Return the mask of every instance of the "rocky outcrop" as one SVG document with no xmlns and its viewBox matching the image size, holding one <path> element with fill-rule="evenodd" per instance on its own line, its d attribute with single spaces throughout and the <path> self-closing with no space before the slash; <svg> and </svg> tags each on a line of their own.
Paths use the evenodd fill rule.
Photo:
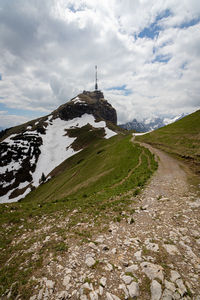
<svg viewBox="0 0 200 300">
<path fill-rule="evenodd" d="M 109 121 L 116 125 L 117 123 L 117 117 L 116 110 L 105 99 L 103 93 L 100 91 L 88 92 L 90 91 L 83 91 L 83 93 L 72 99 L 68 102 L 65 104 L 61 105 L 58 109 L 53 112 L 54 116 L 55 117 L 59 117 L 63 120 L 67 121 L 81 116 L 86 113 L 88 114 L 92 114 L 97 120 L 102 119 L 106 120 L 104 121 Z"/>
</svg>

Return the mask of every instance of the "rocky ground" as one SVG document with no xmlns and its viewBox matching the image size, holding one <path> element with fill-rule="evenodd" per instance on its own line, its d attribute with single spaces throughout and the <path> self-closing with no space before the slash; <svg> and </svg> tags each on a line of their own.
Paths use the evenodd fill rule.
<svg viewBox="0 0 200 300">
<path fill-rule="evenodd" d="M 55 260 L 50 257 L 41 273 L 33 277 L 35 288 L 30 300 L 53 299 L 73 299 L 90 300 L 105 299 L 109 300 L 128 299 L 154 300 L 191 299 L 200 300 L 200 260 L 199 256 L 200 244 L 200 222 L 199 213 L 200 201 L 198 188 L 187 181 L 188 175 L 178 162 L 161 151 L 150 148 L 156 154 L 159 160 L 159 168 L 142 194 L 134 197 L 131 206 L 131 213 L 122 212 L 122 220 L 118 222 L 111 222 L 106 230 L 100 234 L 94 234 L 88 243 L 79 243 L 75 241 L 70 245 L 67 254 L 58 256 Z M 77 226 L 87 228 L 94 225 L 81 223 Z M 45 242 L 51 239 L 47 229 Z"/>
</svg>

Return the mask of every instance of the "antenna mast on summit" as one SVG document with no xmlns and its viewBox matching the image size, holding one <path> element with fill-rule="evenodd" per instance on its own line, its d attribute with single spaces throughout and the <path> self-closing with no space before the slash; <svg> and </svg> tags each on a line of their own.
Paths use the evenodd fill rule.
<svg viewBox="0 0 200 300">
<path fill-rule="evenodd" d="M 95 67 L 95 90 L 97 91 L 98 90 L 97 77 L 97 64 Z"/>
</svg>

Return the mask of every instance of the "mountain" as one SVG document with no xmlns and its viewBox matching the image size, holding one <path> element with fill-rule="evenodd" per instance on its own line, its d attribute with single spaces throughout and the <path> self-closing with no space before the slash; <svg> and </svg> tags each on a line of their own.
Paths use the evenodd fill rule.
<svg viewBox="0 0 200 300">
<path fill-rule="evenodd" d="M 149 133 L 139 137 L 137 137 L 137 140 L 151 144 L 172 154 L 183 160 L 191 166 L 193 170 L 200 174 L 200 137 L 199 132 L 200 134 L 200 110 L 199 110 L 173 123 Z"/>
<path fill-rule="evenodd" d="M 0 166 L 0 202 L 17 201 L 25 196 L 32 190 L 51 178 L 51 172 L 59 165 L 68 158 L 77 153 L 89 145 L 92 141 L 104 138 L 108 139 L 120 132 L 116 125 L 117 121 L 117 117 L 115 109 L 105 100 L 102 92 L 98 91 L 90 92 L 85 91 L 58 108 L 49 115 L 9 129 L 2 132 L 0 139 L 0 153 L 1 157 Z"/>
<path fill-rule="evenodd" d="M 120 124 L 119 126 L 124 129 L 129 130 L 133 130 L 137 132 L 144 132 L 148 131 L 146 125 L 144 123 L 140 122 L 139 122 L 135 119 L 133 119 L 133 121 L 125 123 L 126 124 Z"/>
<path fill-rule="evenodd" d="M 158 117 L 148 118 L 144 119 L 140 122 L 135 119 L 132 121 L 124 124 L 118 125 L 122 128 L 129 130 L 133 130 L 137 132 L 146 132 L 150 131 L 163 127 L 180 119 L 184 117 L 185 115 L 186 114 L 182 114 L 172 118 L 162 117 Z"/>
</svg>

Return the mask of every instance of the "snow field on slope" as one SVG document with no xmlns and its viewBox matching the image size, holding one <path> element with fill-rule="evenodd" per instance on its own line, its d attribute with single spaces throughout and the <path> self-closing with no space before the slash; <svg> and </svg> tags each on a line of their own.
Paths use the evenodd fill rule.
<svg viewBox="0 0 200 300">
<path fill-rule="evenodd" d="M 43 172 L 46 177 L 51 171 L 65 160 L 80 151 L 75 151 L 71 148 L 71 144 L 73 143 L 76 138 L 72 138 L 67 136 L 66 129 L 75 128 L 80 128 L 88 124 L 92 125 L 95 128 L 105 128 L 105 138 L 109 138 L 117 134 L 116 133 L 107 128 L 105 121 L 95 122 L 94 116 L 89 114 L 85 114 L 80 117 L 67 121 L 61 120 L 60 118 L 54 119 L 51 123 L 49 117 L 49 124 L 46 130 L 46 134 L 41 136 L 43 139 L 43 144 L 40 148 L 41 153 L 38 160 L 35 172 L 32 174 L 33 178 L 33 185 L 37 187 L 40 183 L 39 182 Z"/>
<path fill-rule="evenodd" d="M 39 186 L 42 173 L 46 176 L 55 168 L 65 160 L 80 151 L 74 151 L 71 146 L 76 138 L 72 138 L 68 136 L 66 130 L 72 128 L 81 128 L 89 123 L 92 127 L 97 128 L 104 128 L 105 132 L 104 138 L 107 139 L 117 134 L 106 127 L 106 121 L 95 122 L 94 116 L 89 114 L 85 114 L 80 117 L 67 121 L 62 120 L 58 118 L 51 121 L 52 115 L 48 116 L 46 131 L 46 133 L 44 134 L 37 133 L 36 131 L 30 131 L 30 126 L 27 127 L 27 131 L 24 134 L 36 135 L 42 137 L 43 143 L 40 147 L 41 154 L 40 155 L 37 162 L 35 171 L 32 174 L 33 179 L 31 183 L 35 187 Z M 15 198 L 9 199 L 9 197 L 15 189 L 10 191 L 5 195 L 0 198 L 0 203 L 15 202 L 24 197 L 32 190 L 29 187 L 23 194 Z M 2 167 L 2 174 L 7 170 L 18 170 L 21 164 L 21 160 L 17 162 L 12 161 L 8 166 Z M 15 144 L 12 138 L 16 136 L 15 134 L 4 140 L 11 145 Z M 28 182 L 19 184 L 18 189 L 24 188 L 25 186 L 29 184 Z M 23 140 L 23 147 L 26 146 L 28 151 L 28 142 L 24 146 L 25 142 Z M 32 165 L 35 161 L 34 156 L 31 160 Z"/>
</svg>

